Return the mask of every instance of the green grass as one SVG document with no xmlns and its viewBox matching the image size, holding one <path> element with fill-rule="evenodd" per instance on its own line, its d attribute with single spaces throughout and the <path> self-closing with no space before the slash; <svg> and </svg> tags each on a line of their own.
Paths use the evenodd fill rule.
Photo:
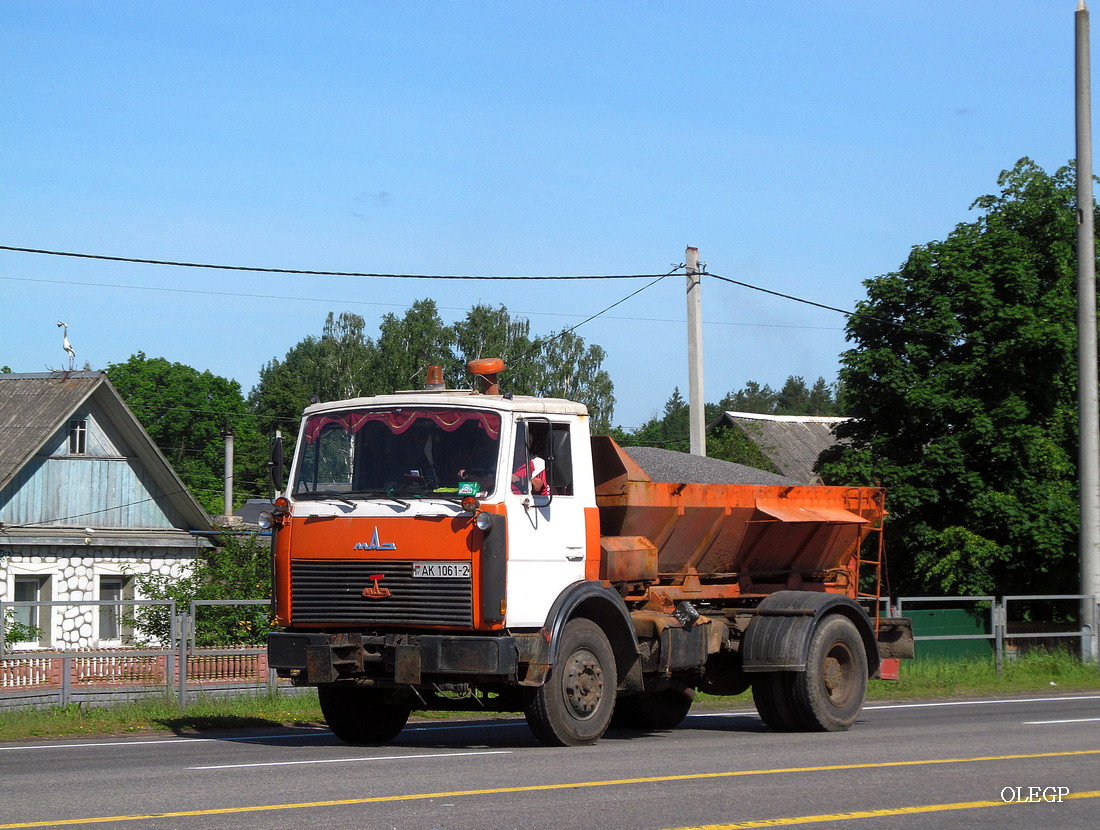
<svg viewBox="0 0 1100 830">
<path fill-rule="evenodd" d="M 73 704 L 63 707 L 0 711 L 0 741 L 99 735 L 125 735 L 151 731 L 178 734 L 191 734 L 214 731 L 324 725 L 315 693 L 288 695 L 265 695 L 207 698 L 189 704 L 183 715 L 174 700 L 152 699 L 111 706 L 86 706 Z M 868 700 L 887 700 L 1016 695 L 1023 693 L 1060 693 L 1082 691 L 1100 691 L 1100 673 L 1095 665 L 1083 665 L 1069 653 L 1035 654 L 1005 662 L 1003 674 L 997 676 L 992 658 L 903 660 L 900 681 L 871 680 Z M 696 705 L 705 709 L 752 706 L 750 691 L 739 696 L 723 697 L 699 694 Z M 451 717 L 451 713 L 425 712 L 417 717 Z"/>
</svg>

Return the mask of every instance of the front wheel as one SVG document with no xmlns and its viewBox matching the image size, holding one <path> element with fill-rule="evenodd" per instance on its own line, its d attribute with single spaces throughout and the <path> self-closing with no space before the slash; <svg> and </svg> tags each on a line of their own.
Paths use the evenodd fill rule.
<svg viewBox="0 0 1100 830">
<path fill-rule="evenodd" d="M 617 678 L 613 652 L 603 631 L 589 619 L 577 618 L 566 623 L 561 635 L 558 660 L 552 668 L 548 680 L 541 686 L 527 691 L 525 714 L 530 729 L 539 741 L 549 746 L 577 746 L 595 744 L 608 728 L 615 705 Z"/>
<path fill-rule="evenodd" d="M 340 740 L 352 744 L 372 744 L 385 743 L 396 737 L 404 727 L 410 715 L 410 708 L 387 702 L 386 693 L 376 689 L 368 689 L 351 686 L 318 686 L 318 692 L 321 710 L 330 729 Z"/>
<path fill-rule="evenodd" d="M 854 623 L 843 615 L 831 615 L 821 622 L 813 633 L 808 651 L 806 671 L 792 675 L 790 701 L 800 727 L 807 731 L 845 731 L 856 721 L 864 703 L 868 681 L 867 657 L 863 641 Z"/>
</svg>

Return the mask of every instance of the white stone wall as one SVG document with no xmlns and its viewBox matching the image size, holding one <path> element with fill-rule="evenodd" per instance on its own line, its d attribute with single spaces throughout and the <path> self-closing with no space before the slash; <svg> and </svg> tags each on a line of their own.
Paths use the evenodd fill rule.
<svg viewBox="0 0 1100 830">
<path fill-rule="evenodd" d="M 152 573 L 175 579 L 187 576 L 195 561 L 194 550 L 165 548 L 140 551 L 132 548 L 35 548 L 5 547 L 5 555 L 0 556 L 0 600 L 13 601 L 15 576 L 33 576 L 44 580 L 42 600 L 73 601 L 99 600 L 100 577 L 109 576 L 129 578 Z M 44 635 L 37 648 L 66 649 L 94 648 L 99 645 L 99 605 L 39 607 L 39 625 Z M 145 599 L 135 587 L 133 595 L 127 594 L 126 599 Z M 18 648 L 35 648 L 33 644 Z"/>
</svg>

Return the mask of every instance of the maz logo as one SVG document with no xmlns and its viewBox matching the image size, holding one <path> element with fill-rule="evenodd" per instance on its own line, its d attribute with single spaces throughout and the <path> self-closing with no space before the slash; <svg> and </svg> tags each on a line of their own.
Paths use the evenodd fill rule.
<svg viewBox="0 0 1100 830">
<path fill-rule="evenodd" d="M 365 598 L 378 599 L 389 597 L 391 594 L 390 590 L 378 584 L 384 578 L 384 574 L 375 574 L 368 577 L 372 582 L 371 586 L 364 588 L 361 595 Z"/>
<path fill-rule="evenodd" d="M 378 529 L 376 525 L 370 543 L 359 542 L 354 545 L 354 550 L 396 550 L 396 544 L 391 542 L 385 543 L 380 543 Z"/>
</svg>

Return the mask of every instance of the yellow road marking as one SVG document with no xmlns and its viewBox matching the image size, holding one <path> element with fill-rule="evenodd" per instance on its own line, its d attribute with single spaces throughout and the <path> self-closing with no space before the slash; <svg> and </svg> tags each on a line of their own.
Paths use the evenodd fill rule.
<svg viewBox="0 0 1100 830">
<path fill-rule="evenodd" d="M 407 794 L 346 799 L 156 813 L 39 821 L 0 824 L 0 830 L 37 827 L 55 827 L 86 824 L 203 816 L 364 804 L 572 789 L 740 777 L 745 776 L 952 764 L 1096 755 L 1100 755 L 1100 749 L 1086 750 L 905 761 L 879 762 L 702 773 L 552 784 L 518 786 L 459 791 Z M 824 821 L 821 817 L 774 819 L 771 823 L 711 825 L 706 829 L 723 828 L 781 826 L 785 823 L 806 823 L 811 820 Z M 940 805 L 932 807 L 898 808 L 898 814 L 939 809 L 963 809 L 952 805 Z M 1000 805 L 1004 802 L 968 802 L 974 806 Z M 1066 797 L 1093 797 L 1100 794 L 1089 792 Z M 851 817 L 863 817 L 854 813 L 837 815 Z M 882 815 L 894 814 L 886 811 Z"/>
<path fill-rule="evenodd" d="M 1003 807 L 1027 802 L 1008 802 L 998 801 L 980 801 L 916 806 L 820 815 L 760 820 L 725 824 L 712 824 L 677 828 L 674 830 L 747 830 L 751 828 L 765 828 L 869 818 L 992 807 Z M 1100 790 L 1061 795 L 1063 800 L 1100 797 Z"/>
</svg>

